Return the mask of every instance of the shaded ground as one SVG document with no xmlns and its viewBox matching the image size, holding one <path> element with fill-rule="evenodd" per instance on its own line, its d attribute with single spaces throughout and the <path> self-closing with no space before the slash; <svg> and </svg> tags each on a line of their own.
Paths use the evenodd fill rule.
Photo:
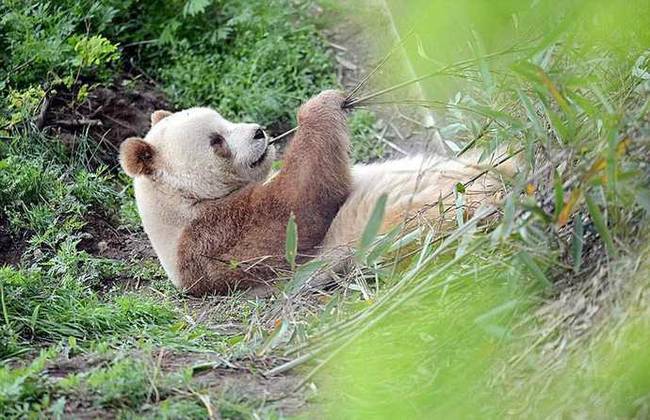
<svg viewBox="0 0 650 420">
<path fill-rule="evenodd" d="M 135 258 L 138 259 L 155 258 L 156 255 L 149 242 L 144 232 L 140 230 L 132 231 L 126 228 L 116 229 L 110 222 L 98 215 L 90 215 L 89 222 L 85 229 L 84 239 L 79 243 L 79 248 L 97 256 L 113 259 L 127 260 Z"/>
<path fill-rule="evenodd" d="M 144 136 L 150 127 L 150 115 L 154 110 L 171 108 L 162 93 L 154 86 L 137 78 L 126 75 L 115 81 L 112 86 L 92 89 L 84 100 L 78 101 L 79 90 L 61 91 L 44 104 L 39 117 L 38 125 L 44 128 L 71 149 L 77 148 L 76 141 L 77 136 L 88 135 L 99 140 L 100 149 L 87 152 L 90 163 L 105 162 L 115 167 L 119 145 L 124 139 L 134 136 Z"/>
<path fill-rule="evenodd" d="M 25 242 L 20 238 L 13 235 L 9 232 L 8 223 L 3 214 L 0 218 L 0 266 L 7 265 L 17 265 L 20 261 L 22 255 L 26 247 Z"/>
</svg>

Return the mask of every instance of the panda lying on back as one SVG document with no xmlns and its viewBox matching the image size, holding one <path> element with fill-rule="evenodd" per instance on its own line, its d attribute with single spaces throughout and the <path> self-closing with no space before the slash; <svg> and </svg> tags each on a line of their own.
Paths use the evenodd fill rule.
<svg viewBox="0 0 650 420">
<path fill-rule="evenodd" d="M 284 256 L 286 226 L 292 212 L 295 216 L 298 229 L 298 251 L 303 260 L 321 253 L 351 246 L 357 241 L 379 196 L 388 193 L 384 231 L 401 222 L 407 213 L 412 214 L 452 190 L 453 186 L 479 173 L 481 169 L 468 163 L 437 157 L 416 157 L 351 167 L 348 156 L 349 139 L 343 102 L 344 95 L 335 91 L 325 91 L 305 103 L 298 112 L 299 129 L 285 153 L 284 166 L 278 174 L 266 183 L 276 151 L 258 124 L 230 123 L 213 110 L 206 108 L 194 108 L 174 113 L 159 110 L 152 114 L 152 128 L 144 139 L 128 138 L 120 147 L 120 162 L 126 173 L 133 178 L 137 206 L 146 232 L 167 274 L 176 286 L 192 294 L 225 293 L 234 289 L 252 289 L 273 284 L 277 270 L 288 268 Z M 493 197 L 499 189 L 495 177 L 484 177 L 483 181 L 466 194 L 466 204 L 470 208 Z M 431 221 L 439 218 L 437 205 L 422 214 Z"/>
</svg>

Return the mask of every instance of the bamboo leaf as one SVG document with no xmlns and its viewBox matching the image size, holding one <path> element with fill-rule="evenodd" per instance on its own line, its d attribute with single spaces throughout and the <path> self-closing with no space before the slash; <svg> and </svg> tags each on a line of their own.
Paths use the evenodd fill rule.
<svg viewBox="0 0 650 420">
<path fill-rule="evenodd" d="M 295 220 L 295 216 L 292 212 L 289 218 L 286 229 L 285 250 L 285 256 L 286 260 L 290 265 L 292 270 L 295 270 L 296 265 L 296 261 L 298 241 L 298 237 L 297 226 Z"/>
<path fill-rule="evenodd" d="M 379 232 L 384 216 L 387 199 L 387 194 L 382 194 L 378 199 L 367 223 L 362 235 L 357 254 L 359 256 L 365 254 L 368 249 L 377 236 Z"/>
<path fill-rule="evenodd" d="M 420 227 L 409 232 L 393 242 L 390 247 L 388 252 L 394 252 L 407 246 L 411 244 L 420 238 L 422 233 L 422 229 Z"/>
<path fill-rule="evenodd" d="M 493 308 L 486 312 L 476 317 L 474 320 L 475 323 L 483 323 L 492 320 L 496 317 L 500 316 L 513 310 L 522 303 L 520 300 L 514 299 L 506 302 Z"/>
<path fill-rule="evenodd" d="M 492 241 L 496 241 L 507 238 L 511 233 L 514 227 L 516 207 L 515 206 L 515 198 L 514 194 L 510 194 L 507 198 L 504 205 L 504 210 L 503 217 L 501 222 L 496 229 L 492 232 L 491 237 Z"/>
<path fill-rule="evenodd" d="M 548 287 L 552 287 L 552 282 L 548 279 L 542 270 L 539 266 L 530 255 L 526 251 L 522 251 L 517 254 L 517 258 L 528 270 L 539 283 Z"/>
<path fill-rule="evenodd" d="M 567 223 L 573 212 L 579 200 L 582 196 L 582 190 L 579 188 L 575 188 L 571 193 L 569 200 L 565 203 L 563 208 L 559 215 L 557 220 L 557 224 L 559 227 L 563 226 Z"/>
<path fill-rule="evenodd" d="M 366 261 L 367 264 L 371 265 L 379 258 L 389 253 L 391 249 L 398 239 L 399 235 L 402 233 L 403 227 L 402 225 L 398 225 L 393 228 L 386 234 L 381 237 L 381 239 L 376 242 L 368 254 Z"/>
<path fill-rule="evenodd" d="M 650 190 L 646 189 L 638 189 L 640 190 L 636 192 L 636 196 L 635 196 L 637 204 L 643 209 L 645 210 L 645 212 L 650 214 Z"/>
<path fill-rule="evenodd" d="M 455 211 L 456 219 L 458 227 L 462 227 L 464 223 L 464 213 L 465 209 L 464 202 L 464 195 L 465 189 L 462 183 L 457 183 L 455 191 Z"/>
<path fill-rule="evenodd" d="M 468 229 L 462 236 L 460 240 L 457 248 L 455 254 L 456 257 L 460 257 L 464 255 L 469 248 L 471 244 L 475 237 L 474 236 L 477 227 L 476 224 L 471 224 Z"/>
<path fill-rule="evenodd" d="M 475 55 L 478 62 L 479 69 L 487 91 L 489 95 L 492 95 L 495 89 L 495 83 L 493 79 L 487 62 L 485 58 L 485 49 L 482 41 L 479 35 L 475 30 L 470 30 L 474 41 L 472 46 L 475 51 Z"/>
<path fill-rule="evenodd" d="M 258 352 L 258 356 L 261 356 L 278 346 L 281 343 L 289 341 L 292 333 L 289 322 L 284 319 L 280 321 L 276 321 L 276 325 L 274 329 L 268 337 Z"/>
<path fill-rule="evenodd" d="M 526 111 L 527 116 L 533 127 L 535 131 L 538 135 L 544 135 L 545 131 L 539 122 L 539 118 L 536 111 L 533 106 L 529 98 L 519 89 L 517 89 L 517 93 L 520 100 Z"/>
<path fill-rule="evenodd" d="M 554 213 L 554 219 L 559 220 L 561 214 L 564 206 L 564 192 L 561 178 L 559 174 L 556 169 L 554 172 L 554 202 L 555 206 Z"/>
<path fill-rule="evenodd" d="M 606 152 L 607 166 L 607 185 L 610 191 L 616 191 L 616 181 L 617 173 L 616 169 L 617 165 L 617 151 L 618 147 L 617 134 L 617 130 L 613 127 L 608 134 L 608 147 Z M 617 195 L 613 195 L 614 199 Z"/>
<path fill-rule="evenodd" d="M 316 259 L 308 262 L 304 264 L 297 268 L 291 280 L 286 285 L 284 288 L 285 293 L 289 295 L 293 294 L 296 291 L 308 281 L 309 281 L 316 272 L 325 265 L 324 261 Z"/>
</svg>

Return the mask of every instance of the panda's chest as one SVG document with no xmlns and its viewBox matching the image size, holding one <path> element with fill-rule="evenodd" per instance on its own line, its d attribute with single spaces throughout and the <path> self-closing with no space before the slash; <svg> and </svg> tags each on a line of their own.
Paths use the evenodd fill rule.
<svg viewBox="0 0 650 420">
<path fill-rule="evenodd" d="M 191 219 L 191 215 L 186 207 L 185 203 L 179 202 L 175 197 L 164 194 L 144 182 L 136 181 L 134 186 L 137 205 L 144 229 L 160 262 L 171 281 L 175 284 L 179 281 L 177 265 L 177 252 L 180 235 Z"/>
</svg>

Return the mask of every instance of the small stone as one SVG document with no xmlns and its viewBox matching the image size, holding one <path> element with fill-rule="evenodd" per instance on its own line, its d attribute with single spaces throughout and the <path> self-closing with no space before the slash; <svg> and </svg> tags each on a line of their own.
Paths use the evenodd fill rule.
<svg viewBox="0 0 650 420">
<path fill-rule="evenodd" d="M 104 253 L 108 248 L 108 243 L 105 241 L 103 240 L 97 243 L 97 247 L 100 253 Z"/>
</svg>

